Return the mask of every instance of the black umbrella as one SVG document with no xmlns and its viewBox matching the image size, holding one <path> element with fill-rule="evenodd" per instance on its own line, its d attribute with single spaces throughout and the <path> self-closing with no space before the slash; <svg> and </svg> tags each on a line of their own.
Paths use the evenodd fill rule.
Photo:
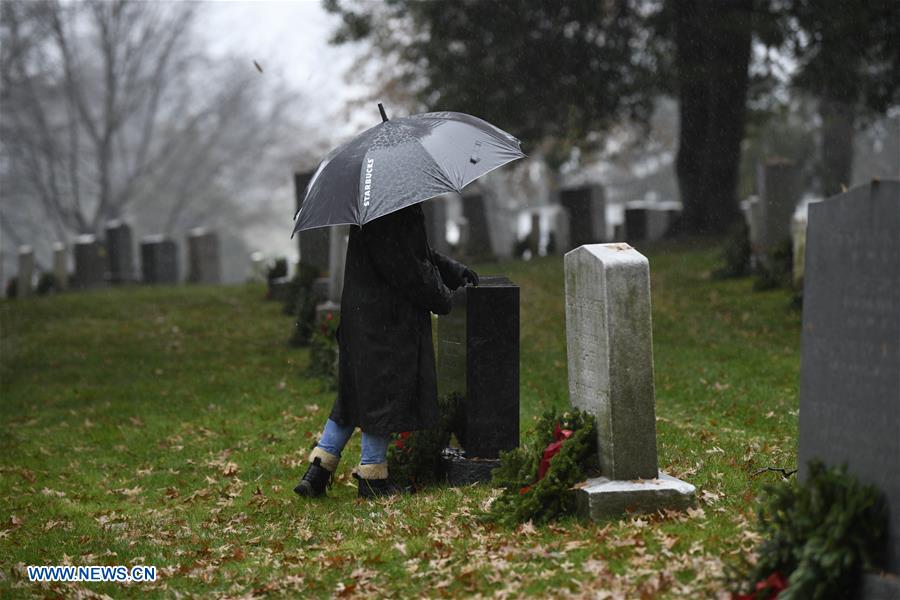
<svg viewBox="0 0 900 600">
<path fill-rule="evenodd" d="M 520 140 L 475 116 L 454 112 L 435 112 L 388 120 L 383 107 L 379 104 L 383 122 L 359 135 L 353 140 L 331 152 L 319 165 L 307 187 L 299 210 L 296 215 L 293 233 L 319 227 L 346 224 L 361 225 L 407 206 L 450 192 L 460 192 L 465 186 L 479 177 L 507 163 L 525 156 L 520 149 Z"/>
</svg>

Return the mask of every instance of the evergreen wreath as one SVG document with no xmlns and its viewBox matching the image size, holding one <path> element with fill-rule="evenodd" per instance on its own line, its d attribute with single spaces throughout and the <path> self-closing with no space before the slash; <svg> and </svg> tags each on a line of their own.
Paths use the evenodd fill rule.
<svg viewBox="0 0 900 600">
<path fill-rule="evenodd" d="M 776 597 L 780 600 L 820 600 L 844 598 L 854 593 L 863 569 L 873 569 L 883 547 L 887 525 L 887 508 L 881 493 L 876 487 L 862 484 L 847 472 L 846 466 L 828 468 L 819 460 L 809 462 L 809 474 L 806 481 L 767 487 L 758 511 L 758 530 L 764 539 L 756 550 L 757 562 L 752 566 L 745 557 L 742 563 L 730 567 L 731 588 L 740 590 L 731 597 L 735 600 L 762 600 Z"/>
<path fill-rule="evenodd" d="M 599 468 L 594 417 L 583 411 L 571 410 L 559 415 L 551 411 L 544 414 L 538 421 L 528 441 L 518 448 L 501 454 L 501 466 L 494 470 L 492 486 L 503 488 L 503 493 L 492 503 L 486 519 L 509 525 L 514 525 L 531 520 L 539 524 L 575 512 L 576 501 L 573 487 Z"/>
</svg>

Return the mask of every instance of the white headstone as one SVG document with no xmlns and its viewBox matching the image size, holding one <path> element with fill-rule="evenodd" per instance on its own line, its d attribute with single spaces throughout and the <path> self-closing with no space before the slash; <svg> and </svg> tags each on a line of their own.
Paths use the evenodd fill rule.
<svg viewBox="0 0 900 600">
<path fill-rule="evenodd" d="M 626 243 L 584 245 L 565 255 L 566 322 L 570 402 L 575 407 L 593 414 L 596 419 L 601 477 L 584 482 L 578 493 L 579 509 L 597 520 L 629 510 L 651 511 L 663 508 L 681 508 L 691 505 L 694 497 L 694 487 L 659 472 L 657 461 L 649 267 L 648 260 Z"/>
<path fill-rule="evenodd" d="M 349 226 L 335 226 L 330 228 L 329 235 L 329 301 L 334 303 L 340 305 L 342 293 L 349 232 Z"/>
</svg>

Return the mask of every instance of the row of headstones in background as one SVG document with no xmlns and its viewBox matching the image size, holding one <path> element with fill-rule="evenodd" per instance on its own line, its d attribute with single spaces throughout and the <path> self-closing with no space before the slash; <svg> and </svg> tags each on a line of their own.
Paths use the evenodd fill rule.
<svg viewBox="0 0 900 600">
<path fill-rule="evenodd" d="M 76 288 L 93 288 L 109 283 L 120 284 L 135 281 L 132 250 L 132 235 L 129 226 L 120 222 L 112 222 L 106 231 L 108 241 L 104 244 L 91 234 L 84 234 L 77 237 L 73 245 L 73 252 L 75 269 L 71 285 Z M 177 246 L 174 241 L 163 236 L 147 236 L 141 240 L 140 251 L 142 282 L 153 284 L 174 284 L 178 282 L 178 257 Z M 193 283 L 216 284 L 221 282 L 219 246 L 217 234 L 198 227 L 188 233 L 189 267 L 188 281 Z M 23 296 L 30 295 L 34 271 L 34 255 L 31 247 L 23 246 L 19 252 L 18 294 Z M 58 289 L 65 289 L 69 283 L 66 249 L 63 243 L 55 243 L 53 247 L 53 273 Z"/>
<path fill-rule="evenodd" d="M 829 465 L 847 464 L 850 472 L 866 483 L 877 486 L 885 495 L 889 509 L 888 544 L 879 566 L 894 577 L 867 576 L 858 598 L 900 598 L 900 485 L 900 181 L 888 180 L 864 185 L 809 206 L 806 240 L 801 361 L 799 440 L 800 478 L 807 477 L 807 461 L 817 457 Z"/>
<path fill-rule="evenodd" d="M 631 512 L 654 512 L 661 509 L 682 509 L 694 504 L 695 487 L 659 471 L 657 457 L 649 266 L 647 259 L 625 243 L 584 245 L 565 255 L 566 322 L 569 393 L 572 406 L 588 412 L 596 418 L 601 477 L 588 480 L 577 487 L 578 508 L 581 513 L 598 520 Z"/>
<path fill-rule="evenodd" d="M 458 288 L 452 295 L 453 307 L 451 313 L 438 317 L 438 394 L 443 397 L 458 393 L 463 396 L 465 418 L 461 440 L 465 452 L 463 457 L 452 457 L 447 460 L 449 482 L 454 485 L 461 485 L 490 479 L 490 470 L 499 465 L 499 453 L 519 446 L 519 287 L 505 277 L 483 276 L 478 286 Z"/>
</svg>

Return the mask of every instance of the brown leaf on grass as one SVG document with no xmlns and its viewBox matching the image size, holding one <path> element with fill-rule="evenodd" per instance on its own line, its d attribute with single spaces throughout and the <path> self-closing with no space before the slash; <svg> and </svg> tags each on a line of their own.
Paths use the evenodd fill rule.
<svg viewBox="0 0 900 600">
<path fill-rule="evenodd" d="M 222 475 L 229 477 L 238 475 L 239 469 L 237 464 L 233 462 L 227 462 L 222 468 Z"/>
<path fill-rule="evenodd" d="M 133 426 L 137 427 L 141 427 L 145 426 L 143 421 L 140 417 L 136 416 L 130 416 L 129 420 Z"/>
<path fill-rule="evenodd" d="M 46 487 L 41 490 L 42 495 L 49 496 L 64 497 L 66 496 L 65 492 L 52 490 Z"/>
</svg>

